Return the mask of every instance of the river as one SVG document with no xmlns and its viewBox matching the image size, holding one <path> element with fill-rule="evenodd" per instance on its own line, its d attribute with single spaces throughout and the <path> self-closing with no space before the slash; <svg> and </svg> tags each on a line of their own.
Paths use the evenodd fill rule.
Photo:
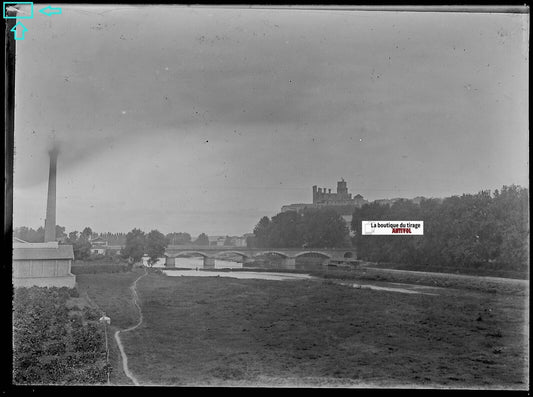
<svg viewBox="0 0 533 397">
<path fill-rule="evenodd" d="M 152 266 L 155 268 L 166 269 L 162 271 L 169 276 L 181 276 L 204 277 L 227 277 L 243 279 L 258 279 L 279 281 L 286 280 L 293 280 L 310 279 L 314 277 L 305 274 L 279 273 L 273 272 L 258 272 L 244 271 L 218 272 L 211 269 L 208 271 L 203 271 L 203 258 L 176 258 L 176 269 L 171 269 L 165 268 L 164 258 Z M 215 259 L 215 269 L 243 269 L 242 263 L 228 260 Z"/>
<path fill-rule="evenodd" d="M 190 258 L 175 258 L 176 262 L 175 267 L 181 269 L 203 269 L 203 258 L 197 257 Z M 228 269 L 243 268 L 243 264 L 235 261 L 215 259 L 215 269 Z M 165 268 L 165 258 L 160 258 L 158 262 L 153 265 L 154 268 Z M 147 258 L 143 258 L 143 265 L 148 266 Z"/>
</svg>

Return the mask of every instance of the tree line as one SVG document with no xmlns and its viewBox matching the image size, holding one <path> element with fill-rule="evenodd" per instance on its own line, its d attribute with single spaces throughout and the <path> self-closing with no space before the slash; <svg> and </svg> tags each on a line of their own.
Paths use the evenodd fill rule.
<svg viewBox="0 0 533 397">
<path fill-rule="evenodd" d="M 343 218 L 333 209 L 306 209 L 301 212 L 291 211 L 281 212 L 271 218 L 263 216 L 253 230 L 254 237 L 247 239 L 247 245 L 250 247 L 267 248 L 294 248 L 298 247 L 317 248 L 329 248 L 350 246 L 349 230 Z"/>
<path fill-rule="evenodd" d="M 483 190 L 476 194 L 467 194 L 440 199 L 423 199 L 418 205 L 403 199 L 389 206 L 370 203 L 354 210 L 351 227 L 355 234 L 353 241 L 360 259 L 377 262 L 386 262 L 443 267 L 472 267 L 489 266 L 522 272 L 527 270 L 529 255 L 529 236 L 528 189 L 513 185 L 492 192 Z M 424 221 L 424 236 L 369 236 L 362 235 L 361 222 L 371 220 L 404 221 Z"/>
<path fill-rule="evenodd" d="M 191 243 L 191 236 L 187 233 L 172 233 L 165 235 L 156 230 L 146 233 L 140 229 L 135 228 L 126 235 L 125 245 L 121 251 L 122 257 L 131 261 L 136 262 L 140 261 L 144 254 L 149 257 L 149 264 L 151 265 L 164 255 L 167 247 L 170 243 L 183 244 Z M 209 245 L 209 241 L 208 237 L 205 233 L 201 233 L 193 243 L 199 245 Z"/>
<path fill-rule="evenodd" d="M 130 252 L 134 253 L 133 257 L 137 262 L 143 255 L 146 248 L 155 255 L 158 253 L 164 254 L 164 248 L 162 253 L 160 247 L 164 245 L 165 250 L 168 244 L 177 245 L 193 244 L 202 245 L 209 245 L 209 241 L 208 237 L 205 233 L 201 233 L 193 242 L 192 237 L 189 233 L 179 232 L 174 232 L 164 235 L 156 230 L 146 234 L 138 229 L 134 229 L 128 233 L 112 233 L 108 232 L 102 233 L 96 233 L 89 227 L 85 227 L 82 232 L 74 231 L 67 233 L 65 232 L 66 228 L 56 224 L 56 238 L 62 244 L 68 244 L 73 246 L 74 256 L 76 260 L 86 260 L 100 256 L 91 255 L 91 241 L 97 238 L 101 238 L 106 241 L 109 245 L 125 247 L 122 251 L 122 259 L 130 259 Z M 40 227 L 36 230 L 30 227 L 22 226 L 14 229 L 13 236 L 30 243 L 40 243 L 44 242 L 44 228 Z M 139 256 L 139 251 L 143 251 Z M 136 248 L 132 247 L 136 244 Z"/>
<path fill-rule="evenodd" d="M 349 230 L 344 220 L 334 208 L 309 209 L 299 212 L 293 211 L 281 212 L 271 218 L 263 216 L 253 230 L 253 237 L 247 239 L 247 247 L 268 248 L 329 248 L 355 246 L 360 259 L 376 262 L 391 262 L 415 265 L 447 267 L 465 267 L 494 266 L 511 270 L 526 271 L 529 263 L 529 212 L 528 189 L 513 185 L 492 192 L 486 191 L 441 199 L 422 199 L 418 204 L 408 200 L 399 200 L 391 205 L 375 203 L 369 203 L 354 209 L 351 224 L 354 237 L 350 239 Z M 115 234 L 116 241 L 123 240 L 122 258 L 137 261 L 146 253 L 152 263 L 162 256 L 169 244 L 184 244 L 209 245 L 208 235 L 202 233 L 193 241 L 189 233 L 170 233 L 165 235 L 156 230 L 146 233 L 139 229 L 134 229 L 127 234 L 121 233 Z M 424 236 L 362 236 L 361 225 L 362 220 L 405 221 L 424 221 Z M 57 225 L 57 235 L 64 243 L 73 244 L 75 259 L 90 258 L 91 238 L 100 236 L 108 241 L 109 233 L 97 235 L 88 226 L 80 233 L 73 231 L 66 235 L 64 227 Z M 29 242 L 44 242 L 44 230 L 21 227 L 14 230 L 15 236 Z"/>
<path fill-rule="evenodd" d="M 42 243 L 44 240 L 44 228 L 41 226 L 36 230 L 26 226 L 22 226 L 20 227 L 16 227 L 13 231 L 14 236 L 29 243 Z M 192 237 L 189 233 L 179 232 L 173 232 L 166 235 L 169 240 L 169 244 L 176 245 L 184 245 L 193 243 L 202 245 L 209 241 L 206 234 L 202 233 L 193 241 Z M 110 245 L 118 245 L 122 246 L 126 244 L 126 233 L 121 232 L 115 233 L 108 232 L 100 233 L 96 233 L 91 230 L 90 239 L 100 238 L 106 241 Z M 64 226 L 56 225 L 56 238 L 60 240 L 67 238 Z M 72 233 L 79 235 L 84 232 L 73 231 Z M 91 229 L 89 226 L 84 229 L 86 236 L 87 234 L 87 229 Z"/>
<path fill-rule="evenodd" d="M 35 243 L 44 242 L 45 231 L 43 227 L 40 227 L 36 230 L 30 227 L 23 226 L 15 228 L 13 232 L 14 236 L 24 241 L 31 243 Z M 56 236 L 59 238 L 63 238 L 67 237 L 65 231 L 65 227 L 56 225 Z"/>
</svg>

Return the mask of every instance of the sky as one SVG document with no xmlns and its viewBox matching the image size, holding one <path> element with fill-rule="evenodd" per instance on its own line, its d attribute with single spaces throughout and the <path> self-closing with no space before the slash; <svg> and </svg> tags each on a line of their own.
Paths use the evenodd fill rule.
<svg viewBox="0 0 533 397">
<path fill-rule="evenodd" d="M 55 143 L 60 145 L 57 180 L 57 223 L 72 232 L 88 226 L 98 232 L 127 232 L 134 229 L 216 235 L 240 235 L 250 232 L 262 216 L 274 216 L 286 204 L 312 202 L 312 185 L 335 189 L 337 181 L 344 177 L 350 192 L 369 200 L 398 197 L 443 197 L 516 184 L 528 187 L 528 81 L 529 19 L 527 14 L 450 13 L 228 8 L 215 7 L 63 5 L 61 15 L 45 16 L 34 9 L 34 18 L 23 21 L 28 30 L 16 46 L 14 226 L 44 226 L 49 162 L 47 151 Z"/>
</svg>

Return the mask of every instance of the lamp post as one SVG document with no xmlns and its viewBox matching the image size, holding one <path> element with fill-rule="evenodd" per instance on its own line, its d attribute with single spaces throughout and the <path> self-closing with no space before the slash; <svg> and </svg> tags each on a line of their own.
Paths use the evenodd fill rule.
<svg viewBox="0 0 533 397">
<path fill-rule="evenodd" d="M 102 316 L 99 320 L 104 326 L 105 339 L 106 351 L 106 365 L 107 379 L 107 383 L 110 384 L 109 363 L 109 351 L 107 337 L 107 325 L 110 325 L 110 321 L 111 321 L 109 317 L 108 318 L 104 312 Z"/>
</svg>

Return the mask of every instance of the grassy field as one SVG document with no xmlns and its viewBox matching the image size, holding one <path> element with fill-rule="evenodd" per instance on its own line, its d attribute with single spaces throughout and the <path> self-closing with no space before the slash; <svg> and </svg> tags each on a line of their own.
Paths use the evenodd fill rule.
<svg viewBox="0 0 533 397">
<path fill-rule="evenodd" d="M 450 288 L 475 291 L 489 293 L 524 295 L 528 293 L 529 285 L 528 281 L 504 278 L 496 279 L 485 277 L 429 272 L 400 271 L 385 269 L 361 268 L 354 271 L 342 272 L 328 272 L 323 275 L 327 278 L 334 278 L 338 277 L 350 279 L 349 278 L 372 281 L 381 281 L 403 283 L 408 283 L 433 286 L 444 288 Z"/>
<path fill-rule="evenodd" d="M 482 292 L 475 290 L 446 289 L 438 296 L 403 294 L 342 287 L 329 280 L 291 281 L 240 280 L 229 278 L 209 278 L 171 277 L 150 273 L 137 286 L 146 323 L 134 331 L 122 335 L 131 370 L 142 384 L 180 385 L 303 386 L 398 386 L 421 387 L 527 388 L 525 305 L 525 291 Z M 137 319 L 128 287 L 139 273 L 79 274 L 78 284 L 112 319 L 112 325 L 123 328 L 135 323 Z M 112 381 L 118 384 L 130 384 L 116 372 Z"/>
<path fill-rule="evenodd" d="M 88 297 L 91 303 L 106 313 L 107 316 L 111 318 L 111 325 L 108 334 L 108 343 L 110 350 L 110 361 L 112 365 L 112 370 L 110 378 L 112 384 L 116 384 L 131 385 L 131 381 L 123 373 L 119 350 L 114 340 L 113 335 L 116 330 L 126 328 L 134 324 L 138 321 L 138 313 L 131 300 L 131 292 L 129 288 L 132 282 L 142 273 L 138 270 L 134 272 L 112 273 L 84 274 L 80 274 L 76 276 L 78 289 L 81 297 Z"/>
<path fill-rule="evenodd" d="M 480 292 L 514 294 L 523 295 L 528 294 L 529 284 L 528 280 L 505 278 L 494 280 L 485 276 L 476 276 L 456 274 L 429 272 L 397 271 L 398 269 L 393 269 L 366 267 L 362 266 L 357 268 L 349 269 L 345 268 L 297 265 L 296 269 L 280 269 L 247 267 L 242 269 L 216 269 L 213 271 L 242 271 L 267 272 L 271 271 L 291 273 L 306 273 L 321 278 L 337 280 L 360 280 L 399 283 L 405 283 L 438 287 L 480 291 Z"/>
<path fill-rule="evenodd" d="M 437 266 L 421 265 L 394 263 L 371 263 L 371 266 L 376 268 L 393 269 L 413 271 L 433 272 L 465 275 L 469 275 L 491 277 L 498 277 L 518 279 L 527 280 L 529 277 L 529 272 L 525 269 L 520 270 L 514 269 L 509 269 L 500 264 L 490 264 L 480 265 L 476 267 L 457 266 L 455 267 Z"/>
</svg>

